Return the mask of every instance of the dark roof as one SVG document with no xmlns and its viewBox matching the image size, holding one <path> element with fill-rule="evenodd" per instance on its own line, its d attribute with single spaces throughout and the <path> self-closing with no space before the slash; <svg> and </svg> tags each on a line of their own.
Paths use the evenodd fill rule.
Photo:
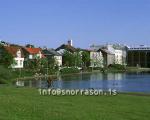
<svg viewBox="0 0 150 120">
<path fill-rule="evenodd" d="M 62 56 L 62 55 L 53 49 L 44 49 L 43 51 L 42 49 L 42 54 L 49 56 Z"/>
<path fill-rule="evenodd" d="M 70 45 L 62 44 L 61 46 L 54 50 L 59 51 L 60 49 L 64 49 L 71 52 L 76 52 L 78 50 L 76 48 Z"/>
<path fill-rule="evenodd" d="M 110 51 L 106 49 L 100 49 L 96 51 L 101 51 L 108 54 L 113 55 L 115 54 Z"/>
</svg>

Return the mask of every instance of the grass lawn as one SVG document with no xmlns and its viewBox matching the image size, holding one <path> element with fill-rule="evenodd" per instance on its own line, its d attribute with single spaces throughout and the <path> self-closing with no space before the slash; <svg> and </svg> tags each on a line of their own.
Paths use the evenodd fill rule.
<svg viewBox="0 0 150 120">
<path fill-rule="evenodd" d="M 150 96 L 131 95 L 127 94 L 119 94 L 116 96 L 40 96 L 38 90 L 34 88 L 18 88 L 7 86 L 0 86 L 0 120 L 149 120 L 150 118 Z"/>
</svg>

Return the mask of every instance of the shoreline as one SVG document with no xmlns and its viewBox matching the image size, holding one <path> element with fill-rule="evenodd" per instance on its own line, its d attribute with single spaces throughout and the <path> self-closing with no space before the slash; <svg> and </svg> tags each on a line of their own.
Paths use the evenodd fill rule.
<svg viewBox="0 0 150 120">
<path fill-rule="evenodd" d="M 86 71 L 82 72 L 82 71 L 78 73 L 72 73 L 66 74 L 52 75 L 47 75 L 33 76 L 26 76 L 19 78 L 12 79 L 14 80 L 12 81 L 22 80 L 37 79 L 45 78 L 49 78 L 53 80 L 57 79 L 58 76 L 63 76 L 61 77 L 67 76 L 71 76 L 84 74 L 99 73 L 107 74 L 108 73 L 126 73 L 141 72 L 150 72 L 150 68 L 127 68 L 127 70 L 111 70 L 111 69 L 104 72 L 100 71 L 101 70 Z"/>
</svg>

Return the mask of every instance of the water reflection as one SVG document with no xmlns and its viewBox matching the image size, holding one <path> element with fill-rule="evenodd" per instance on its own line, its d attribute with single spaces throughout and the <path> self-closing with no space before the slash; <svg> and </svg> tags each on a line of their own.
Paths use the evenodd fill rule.
<svg viewBox="0 0 150 120">
<path fill-rule="evenodd" d="M 17 81 L 16 84 L 18 86 L 23 86 L 41 88 L 47 88 L 52 87 L 56 88 L 69 89 L 89 89 L 87 88 L 102 89 L 107 90 L 111 88 L 112 89 L 116 89 L 117 91 L 136 92 L 150 92 L 150 82 L 149 77 L 150 79 L 150 73 L 106 73 L 108 74 L 100 73 L 93 73 L 91 74 L 84 74 L 69 76 L 58 76 L 57 80 L 50 81 L 46 79 L 44 81 L 43 79 L 37 80 L 21 81 Z"/>
</svg>

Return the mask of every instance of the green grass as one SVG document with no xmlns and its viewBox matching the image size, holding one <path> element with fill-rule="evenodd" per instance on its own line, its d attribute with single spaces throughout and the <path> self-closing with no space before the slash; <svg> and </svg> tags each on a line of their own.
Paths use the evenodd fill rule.
<svg viewBox="0 0 150 120">
<path fill-rule="evenodd" d="M 9 86 L 0 86 L 0 120 L 149 120 L 150 118 L 150 96 L 131 95 L 125 94 L 119 94 L 116 96 L 40 96 L 37 89 L 33 88 L 17 88 Z"/>
</svg>

